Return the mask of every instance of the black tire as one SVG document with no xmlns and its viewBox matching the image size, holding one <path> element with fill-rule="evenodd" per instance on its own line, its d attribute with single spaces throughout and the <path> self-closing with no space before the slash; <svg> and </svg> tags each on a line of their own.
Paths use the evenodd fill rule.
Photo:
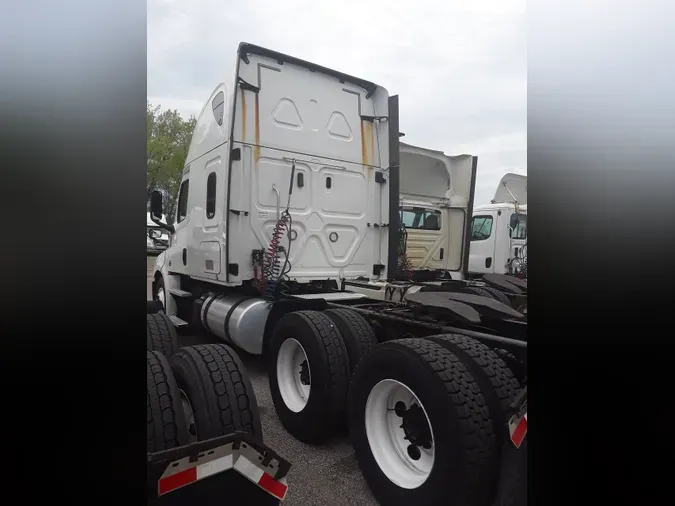
<svg viewBox="0 0 675 506">
<path fill-rule="evenodd" d="M 502 461 L 499 481 L 497 487 L 497 492 L 492 506 L 527 506 L 527 437 L 521 444 L 520 448 L 516 448 L 510 440 L 506 442 L 502 454 Z"/>
<path fill-rule="evenodd" d="M 146 314 L 147 340 L 147 351 L 158 351 L 162 353 L 170 359 L 179 348 L 176 331 L 169 317 L 162 311 L 152 314 Z"/>
<path fill-rule="evenodd" d="M 508 297 L 501 291 L 495 288 L 486 286 L 482 288 L 489 293 L 497 300 L 510 307 L 512 307 L 512 304 Z"/>
<path fill-rule="evenodd" d="M 445 335 L 429 336 L 425 338 L 439 344 L 457 355 L 474 378 L 484 396 L 487 405 L 494 425 L 494 431 L 497 437 L 497 444 L 501 446 L 508 438 L 507 414 L 510 410 L 510 405 L 520 391 L 520 386 L 518 381 L 502 359 L 492 350 L 475 339 L 466 336 L 454 334 L 443 334 Z"/>
<path fill-rule="evenodd" d="M 317 311 L 296 311 L 284 315 L 275 326 L 269 347 L 269 361 L 268 368 L 271 394 L 276 411 L 283 425 L 289 433 L 299 440 L 308 443 L 318 443 L 324 440 L 336 430 L 344 419 L 350 370 L 347 350 L 338 328 L 327 315 Z M 292 411 L 286 404 L 280 392 L 277 370 L 277 360 L 282 344 L 290 338 L 295 339 L 304 349 L 309 367 L 310 379 L 310 392 L 305 406 L 298 412 Z"/>
<path fill-rule="evenodd" d="M 154 314 L 160 311 L 163 311 L 163 307 L 159 301 L 153 301 L 147 301 L 146 312 L 146 314 Z"/>
<path fill-rule="evenodd" d="M 187 444 L 188 436 L 185 419 L 182 409 L 177 385 L 169 364 L 167 360 L 162 354 L 155 351 L 147 351 L 147 425 L 146 429 L 147 445 L 147 452 L 153 452 L 170 449 Z"/>
<path fill-rule="evenodd" d="M 506 350 L 502 349 L 494 349 L 495 352 L 504 362 L 521 384 L 526 383 L 527 375 L 527 368 L 524 362 L 520 360 L 514 355 Z"/>
<path fill-rule="evenodd" d="M 244 432 L 262 439 L 263 435 L 257 403 L 248 374 L 242 362 L 232 348 L 223 344 L 210 344 L 185 347 L 179 350 L 172 359 L 172 367 L 179 388 L 186 394 L 192 409 L 197 437 L 200 441 L 239 431 Z"/>
<path fill-rule="evenodd" d="M 349 358 L 350 370 L 354 371 L 359 362 L 370 350 L 373 346 L 377 344 L 377 339 L 373 330 L 367 320 L 356 311 L 348 309 L 329 309 L 324 312 L 332 321 L 339 330 L 345 344 L 347 352 Z"/>
<path fill-rule="evenodd" d="M 438 344 L 428 340 L 411 338 L 391 341 L 379 344 L 362 360 L 353 375 L 349 406 L 350 436 L 357 460 L 368 485 L 379 503 L 385 506 L 412 505 L 459 504 L 467 506 L 484 506 L 492 500 L 496 482 L 498 450 L 489 413 L 479 387 L 470 373 L 455 354 Z M 365 410 L 369 395 L 374 386 L 384 379 L 391 379 L 401 382 L 414 392 L 422 404 L 430 421 L 434 438 L 434 463 L 430 474 L 424 483 L 413 489 L 399 487 L 383 473 L 372 454 L 365 427 Z"/>
</svg>

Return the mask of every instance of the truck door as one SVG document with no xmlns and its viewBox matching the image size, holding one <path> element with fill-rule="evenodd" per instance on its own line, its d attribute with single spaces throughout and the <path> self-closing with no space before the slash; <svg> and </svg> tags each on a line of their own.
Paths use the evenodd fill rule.
<svg viewBox="0 0 675 506">
<path fill-rule="evenodd" d="M 472 217 L 471 230 L 470 257 L 469 258 L 469 272 L 482 274 L 495 272 L 495 247 L 497 224 L 497 214 L 490 212 L 482 212 Z"/>
<path fill-rule="evenodd" d="M 510 246 L 510 251 L 508 255 L 508 262 L 519 262 L 513 259 L 522 259 L 526 254 L 526 250 L 523 249 L 527 242 L 527 214 L 512 212 L 509 219 L 509 224 L 512 231 Z"/>
<path fill-rule="evenodd" d="M 188 253 L 191 215 L 189 203 L 190 190 L 189 167 L 186 167 L 179 191 L 177 202 L 175 219 L 174 223 L 175 231 L 172 243 L 173 247 L 168 250 L 170 253 L 168 270 L 173 273 L 188 274 Z"/>
</svg>

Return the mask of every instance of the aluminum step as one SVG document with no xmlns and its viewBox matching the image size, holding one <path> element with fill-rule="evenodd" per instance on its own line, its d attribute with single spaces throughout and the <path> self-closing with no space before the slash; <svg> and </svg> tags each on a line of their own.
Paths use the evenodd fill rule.
<svg viewBox="0 0 675 506">
<path fill-rule="evenodd" d="M 298 295 L 294 295 L 295 298 L 308 299 L 310 300 L 323 299 L 327 301 L 333 301 L 356 300 L 365 298 L 365 295 L 357 293 L 349 292 L 331 292 L 329 293 L 306 294 Z"/>
<path fill-rule="evenodd" d="M 178 289 L 172 288 L 167 291 L 172 295 L 183 298 L 192 297 L 192 293 L 190 292 L 185 291 Z"/>
<path fill-rule="evenodd" d="M 183 327 L 188 325 L 188 322 L 187 322 L 176 316 L 172 314 L 169 318 L 175 327 Z"/>
</svg>

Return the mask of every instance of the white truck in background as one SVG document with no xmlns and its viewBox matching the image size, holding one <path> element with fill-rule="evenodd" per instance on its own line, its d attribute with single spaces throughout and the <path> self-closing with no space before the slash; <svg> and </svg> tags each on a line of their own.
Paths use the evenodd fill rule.
<svg viewBox="0 0 675 506">
<path fill-rule="evenodd" d="M 477 164 L 477 158 L 470 155 L 449 156 L 442 152 L 411 145 L 400 142 L 400 197 L 401 223 L 405 230 L 405 253 L 411 268 L 445 271 L 452 279 L 460 280 L 465 278 L 468 263 L 469 225 L 474 195 Z"/>
<path fill-rule="evenodd" d="M 151 218 L 150 212 L 147 212 L 147 219 L 146 238 L 147 256 L 154 256 L 158 255 L 168 247 L 170 239 L 169 235 L 166 229 L 162 228 L 155 223 Z M 164 216 L 159 221 L 165 225 L 166 225 L 166 220 Z"/>
<path fill-rule="evenodd" d="M 527 349 L 527 324 L 523 315 L 495 295 L 463 292 L 447 286 L 396 284 L 400 251 L 400 188 L 405 189 L 405 205 L 415 208 L 416 198 L 427 187 L 400 177 L 398 98 L 377 84 L 245 42 L 239 46 L 234 77 L 216 87 L 199 115 L 182 176 L 174 227 L 161 223 L 162 197 L 158 191 L 151 195 L 151 220 L 171 233 L 170 247 L 156 258 L 152 296 L 158 310 L 147 343 L 149 353 L 165 352 L 171 365 L 186 427 L 198 443 L 215 435 L 243 432 L 263 439 L 256 406 L 246 379 L 237 387 L 235 378 L 246 377 L 233 347 L 265 357 L 273 403 L 283 427 L 298 440 L 317 445 L 348 423 L 357 461 L 371 490 L 381 505 L 445 504 L 448 500 L 470 506 L 500 504 L 508 496 L 514 505 L 525 505 L 526 451 L 516 451 L 523 443 L 527 412 L 526 377 L 521 372 Z M 462 236 L 427 248 L 432 251 L 447 247 L 447 259 L 457 254 L 461 260 L 449 266 L 462 274 L 469 263 L 466 252 L 476 164 L 474 157 L 446 157 L 440 153 L 422 169 L 444 183 L 432 203 L 451 230 Z M 261 479 L 272 490 L 286 490 L 285 478 L 289 465 L 259 443 Z M 216 344 L 178 348 L 174 328 L 211 337 Z M 397 303 L 369 292 L 413 289 Z M 453 178 L 456 191 L 448 193 L 446 176 Z M 244 408 L 228 403 L 228 394 L 245 404 Z M 504 361 L 497 352 L 507 350 L 514 361 Z M 228 426 L 217 414 L 228 408 Z M 482 392 L 468 399 L 458 392 Z M 353 280 L 366 288 L 357 294 Z M 422 153 L 410 146 L 410 157 Z M 456 280 L 462 288 L 470 283 Z"/>
<path fill-rule="evenodd" d="M 469 274 L 474 277 L 490 273 L 514 275 L 527 278 L 527 176 L 507 172 L 502 178 L 497 188 L 495 195 L 490 204 L 475 207 L 473 213 L 469 262 Z"/>
<path fill-rule="evenodd" d="M 477 158 L 469 155 L 449 156 L 439 151 L 408 145 L 401 142 L 400 195 L 401 223 L 404 228 L 405 253 L 408 267 L 419 275 L 424 272 L 435 273 L 457 280 L 480 277 L 489 273 L 527 277 L 527 176 L 510 173 L 504 175 L 490 204 L 473 206 Z M 465 227 L 462 212 L 468 212 L 472 217 L 469 228 Z"/>
</svg>

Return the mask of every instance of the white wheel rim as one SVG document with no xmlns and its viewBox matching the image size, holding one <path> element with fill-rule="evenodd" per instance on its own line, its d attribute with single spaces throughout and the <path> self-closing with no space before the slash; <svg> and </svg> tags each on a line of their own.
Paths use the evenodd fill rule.
<svg viewBox="0 0 675 506">
<path fill-rule="evenodd" d="M 297 413 L 304 409 L 310 396 L 311 384 L 311 373 L 307 356 L 303 347 L 298 341 L 292 338 L 288 338 L 282 344 L 279 350 L 277 358 L 277 380 L 281 396 L 286 406 L 292 411 Z M 307 369 L 303 375 L 303 367 Z M 304 385 L 303 380 L 308 383 Z M 306 362 L 306 366 L 302 365 Z"/>
<path fill-rule="evenodd" d="M 405 385 L 395 380 L 385 379 L 375 385 L 368 396 L 365 409 L 365 429 L 371 452 L 377 464 L 388 479 L 401 488 L 410 489 L 418 488 L 426 481 L 432 470 L 434 462 L 434 446 L 433 431 L 426 410 L 416 395 Z M 393 410 L 398 402 L 402 402 L 408 410 L 416 404 L 417 415 L 420 416 L 419 407 L 424 416 L 420 421 L 426 420 L 431 439 L 430 448 L 425 448 L 421 445 L 411 445 L 411 441 L 405 439 L 406 433 L 401 426 L 404 419 Z M 412 446 L 419 451 L 419 459 L 414 459 L 407 449 Z"/>
<path fill-rule="evenodd" d="M 190 443 L 198 441 L 198 438 L 196 432 L 196 427 L 194 417 L 194 413 L 190 402 L 185 392 L 181 389 L 179 389 L 179 393 L 184 416 L 186 422 L 186 426 L 188 430 L 188 437 Z"/>
</svg>

